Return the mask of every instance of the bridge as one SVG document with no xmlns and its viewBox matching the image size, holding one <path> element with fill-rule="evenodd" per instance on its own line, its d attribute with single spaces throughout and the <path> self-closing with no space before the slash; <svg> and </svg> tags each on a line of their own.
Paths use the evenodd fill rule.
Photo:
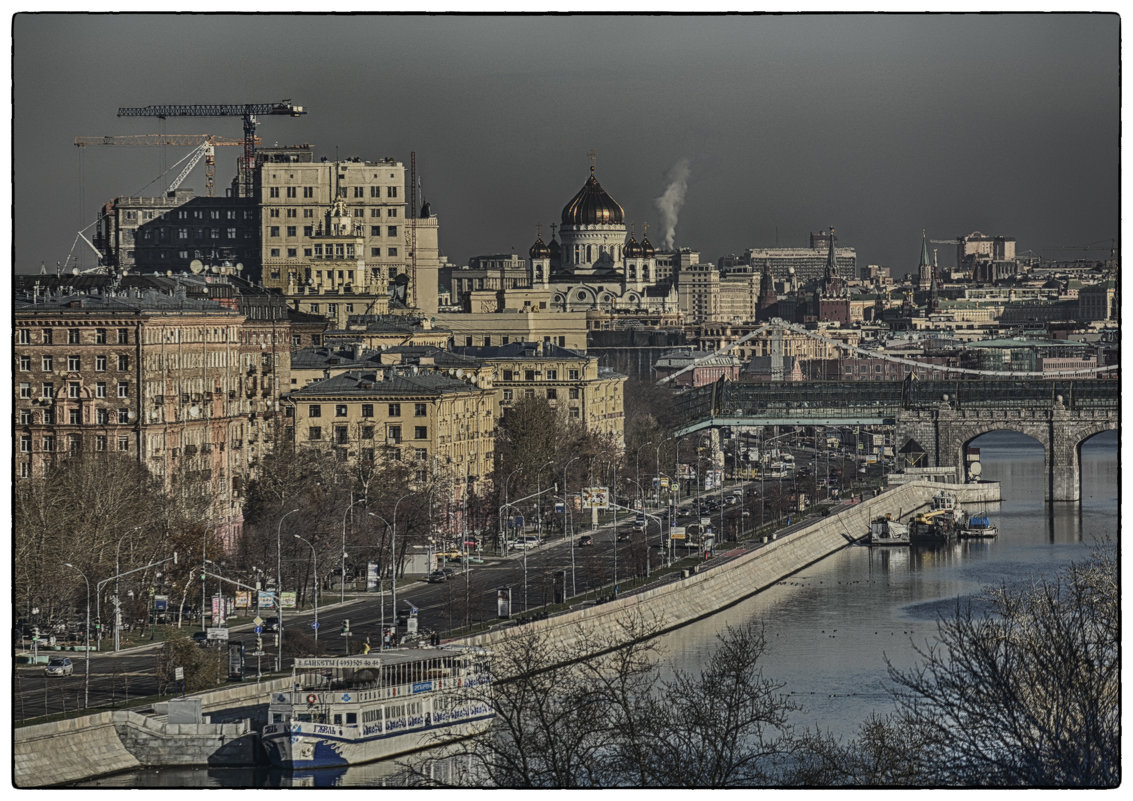
<svg viewBox="0 0 1133 801">
<path fill-rule="evenodd" d="M 1048 501 L 1076 501 L 1080 499 L 1080 449 L 1083 442 L 1096 434 L 1119 428 L 1120 380 L 1105 379 L 1059 380 L 970 379 L 919 381 L 911 377 L 899 382 L 860 381 L 734 382 L 723 380 L 687 391 L 675 399 L 681 426 L 675 433 L 679 436 L 701 430 L 738 426 L 893 426 L 895 453 L 922 453 L 924 462 L 937 467 L 955 467 L 964 476 L 964 448 L 979 435 L 998 430 L 1015 431 L 1031 437 L 1043 445 Z"/>
</svg>

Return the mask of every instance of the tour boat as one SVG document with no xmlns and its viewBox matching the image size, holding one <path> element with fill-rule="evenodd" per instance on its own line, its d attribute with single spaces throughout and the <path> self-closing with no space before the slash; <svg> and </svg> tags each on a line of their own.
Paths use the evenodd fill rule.
<svg viewBox="0 0 1133 801">
<path fill-rule="evenodd" d="M 487 653 L 481 649 L 444 647 L 438 648 L 402 649 L 348 657 L 298 658 L 293 662 L 292 689 L 270 694 L 267 722 L 260 739 L 272 765 L 293 770 L 338 767 L 385 759 L 476 734 L 488 728 L 494 714 L 491 698 L 491 677 Z"/>
<path fill-rule="evenodd" d="M 967 522 L 959 531 L 960 538 L 981 539 L 989 539 L 997 536 L 998 530 L 996 526 L 992 524 L 987 515 L 974 515 L 969 518 Z"/>
<path fill-rule="evenodd" d="M 887 514 L 873 520 L 870 525 L 870 531 L 869 544 L 882 546 L 893 545 L 908 545 L 910 541 L 910 527 L 893 519 L 891 515 Z"/>
</svg>

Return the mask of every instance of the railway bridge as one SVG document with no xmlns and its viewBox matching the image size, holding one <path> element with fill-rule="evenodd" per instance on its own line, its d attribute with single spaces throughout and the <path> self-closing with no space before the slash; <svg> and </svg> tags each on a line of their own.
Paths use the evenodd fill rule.
<svg viewBox="0 0 1133 801">
<path fill-rule="evenodd" d="M 1099 432 L 1119 429 L 1120 381 L 1111 379 L 1055 380 L 972 379 L 920 381 L 911 376 L 900 382 L 857 381 L 747 382 L 720 381 L 684 392 L 676 398 L 681 424 L 677 436 L 705 429 L 739 426 L 893 426 L 894 452 L 924 465 L 957 468 L 957 475 L 964 476 L 964 448 L 976 437 L 994 430 L 1016 431 L 1034 439 L 1043 446 L 1047 481 L 1046 496 L 1049 501 L 1076 501 L 1080 499 L 1080 451 L 1082 443 Z"/>
</svg>

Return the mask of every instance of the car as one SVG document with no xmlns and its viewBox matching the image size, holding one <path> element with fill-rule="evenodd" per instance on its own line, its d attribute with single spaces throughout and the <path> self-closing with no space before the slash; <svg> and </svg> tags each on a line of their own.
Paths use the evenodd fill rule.
<svg viewBox="0 0 1133 801">
<path fill-rule="evenodd" d="M 624 541 L 628 541 L 631 537 L 631 533 L 623 530 L 620 530 L 617 534 L 616 540 L 620 542 Z"/>
<path fill-rule="evenodd" d="M 192 636 L 193 641 L 202 647 L 206 647 L 208 644 L 207 632 L 203 631 L 195 631 Z"/>
<path fill-rule="evenodd" d="M 449 575 L 445 570 L 434 570 L 427 578 L 427 583 L 442 583 L 448 581 Z"/>
<path fill-rule="evenodd" d="M 276 632 L 279 628 L 279 619 L 278 616 L 275 617 L 266 618 L 262 626 L 263 630 L 266 632 Z"/>
<path fill-rule="evenodd" d="M 509 549 L 524 549 L 537 547 L 541 544 L 541 540 L 537 537 L 531 536 L 527 536 L 518 538 L 509 543 Z"/>
<path fill-rule="evenodd" d="M 68 676 L 73 674 L 73 661 L 66 657 L 51 657 L 44 669 L 44 676 Z"/>
<path fill-rule="evenodd" d="M 577 542 L 578 547 L 582 547 L 593 546 L 593 537 L 590 535 L 584 535 L 579 538 L 578 543 Z"/>
</svg>

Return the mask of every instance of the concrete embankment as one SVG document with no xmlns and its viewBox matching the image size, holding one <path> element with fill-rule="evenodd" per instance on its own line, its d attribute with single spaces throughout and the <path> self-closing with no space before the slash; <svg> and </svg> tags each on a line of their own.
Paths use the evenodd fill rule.
<svg viewBox="0 0 1133 801">
<path fill-rule="evenodd" d="M 546 634 L 570 651 L 620 635 L 626 621 L 638 617 L 663 631 L 675 629 L 716 613 L 749 597 L 866 536 L 872 519 L 884 514 L 908 514 L 929 504 L 933 495 L 945 488 L 955 494 L 960 505 L 976 506 L 1001 500 L 999 483 L 953 485 L 919 481 L 905 484 L 858 503 L 775 539 L 714 569 L 710 560 L 686 578 L 659 587 L 565 614 L 468 638 L 462 642 L 489 647 L 521 631 L 535 631 Z"/>
<path fill-rule="evenodd" d="M 168 766 L 225 766 L 253 764 L 258 759 L 256 736 L 270 692 L 290 688 L 291 678 L 256 683 L 243 684 L 198 694 L 204 712 L 227 722 L 170 723 L 165 719 L 166 703 L 155 704 L 155 717 L 127 710 L 118 710 L 15 729 L 13 737 L 13 769 L 15 786 L 23 788 L 52 786 L 145 767 Z"/>
</svg>

